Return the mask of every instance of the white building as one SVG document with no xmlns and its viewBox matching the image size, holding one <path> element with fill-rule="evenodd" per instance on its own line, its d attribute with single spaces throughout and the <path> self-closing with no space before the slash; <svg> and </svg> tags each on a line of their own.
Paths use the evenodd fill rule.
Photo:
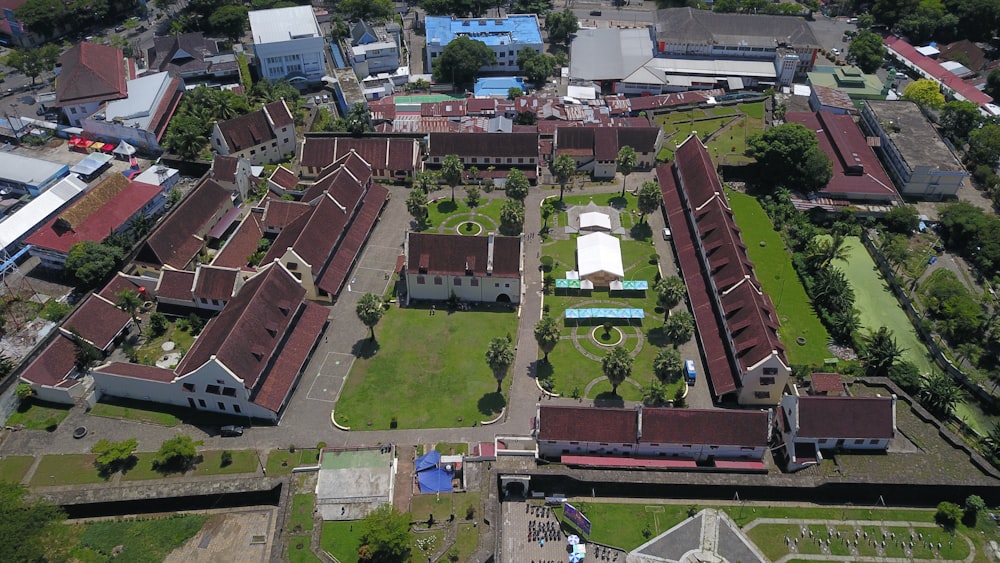
<svg viewBox="0 0 1000 563">
<path fill-rule="evenodd" d="M 283 160 L 289 155 L 295 153 L 296 141 L 294 118 L 283 99 L 264 105 L 260 110 L 229 120 L 215 123 L 213 127 L 211 146 L 220 154 L 244 158 L 252 165 L 272 164 Z"/>
<path fill-rule="evenodd" d="M 248 12 L 254 49 L 261 77 L 270 80 L 288 80 L 294 84 L 298 82 L 319 82 L 326 73 L 325 55 L 326 43 L 311 6 L 296 6 L 291 7 Z"/>
<path fill-rule="evenodd" d="M 149 153 L 159 153 L 162 149 L 159 142 L 164 135 L 170 120 L 179 103 L 184 91 L 182 79 L 172 76 L 167 72 L 161 72 L 130 80 L 126 84 L 126 97 L 105 103 L 81 122 L 86 138 L 116 144 L 124 141 Z"/>
<path fill-rule="evenodd" d="M 499 18 L 457 18 L 453 16 L 429 16 L 425 17 L 426 33 L 426 50 L 425 67 L 429 72 L 433 67 L 433 63 L 451 41 L 458 37 L 464 36 L 483 43 L 493 51 L 496 58 L 495 64 L 481 67 L 479 72 L 518 72 L 518 52 L 525 47 L 529 47 L 540 53 L 545 52 L 537 17 L 533 14 L 517 14 Z"/>
<path fill-rule="evenodd" d="M 348 52 L 350 63 L 356 74 L 362 78 L 381 73 L 393 73 L 400 67 L 400 51 L 398 41 L 398 36 L 392 37 L 381 27 L 377 28 L 362 20 L 351 24 L 350 46 Z"/>
<path fill-rule="evenodd" d="M 0 223 L 0 244 L 7 252 L 13 252 L 20 243 L 31 233 L 75 200 L 86 191 L 87 185 L 73 174 L 62 179 L 40 195 Z"/>
<path fill-rule="evenodd" d="M 497 236 L 492 233 L 480 236 L 447 235 L 407 232 L 404 251 L 406 257 L 405 278 L 407 283 L 408 299 L 427 300 L 448 300 L 453 294 L 463 301 L 520 303 L 521 289 L 523 271 L 523 242 L 521 238 Z"/>
<path fill-rule="evenodd" d="M 780 403 L 780 412 L 773 424 L 783 443 L 784 451 L 790 470 L 795 470 L 820 463 L 823 459 L 822 450 L 885 451 L 894 437 L 896 428 L 895 397 L 807 396 L 784 395 Z"/>
<path fill-rule="evenodd" d="M 595 232 L 577 238 L 577 265 L 580 279 L 591 281 L 595 287 L 608 287 L 612 281 L 624 279 L 624 269 L 621 251 L 620 241 L 617 237 L 601 232 Z"/>
</svg>

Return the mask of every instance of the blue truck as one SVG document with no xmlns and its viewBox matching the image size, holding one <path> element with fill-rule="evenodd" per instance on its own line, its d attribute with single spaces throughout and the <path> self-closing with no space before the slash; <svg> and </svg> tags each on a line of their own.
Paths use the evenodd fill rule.
<svg viewBox="0 0 1000 563">
<path fill-rule="evenodd" d="M 685 377 L 688 385 L 694 385 L 696 380 L 696 370 L 695 365 L 693 360 L 689 359 L 685 361 Z"/>
</svg>

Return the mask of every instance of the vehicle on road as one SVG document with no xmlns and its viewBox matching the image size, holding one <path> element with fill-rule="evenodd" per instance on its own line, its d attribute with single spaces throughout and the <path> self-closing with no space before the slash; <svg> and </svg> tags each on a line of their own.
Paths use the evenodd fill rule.
<svg viewBox="0 0 1000 563">
<path fill-rule="evenodd" d="M 696 381 L 696 370 L 695 365 L 693 360 L 689 359 L 685 361 L 685 375 L 686 381 L 688 385 L 694 385 Z"/>
<path fill-rule="evenodd" d="M 664 228 L 662 232 L 663 240 L 667 241 L 671 239 L 672 235 L 671 230 L 668 228 Z"/>
<path fill-rule="evenodd" d="M 244 430 L 242 426 L 232 425 L 228 425 L 220 427 L 220 435 L 223 437 L 237 437 L 242 436 Z"/>
<path fill-rule="evenodd" d="M 836 56 L 842 55 L 841 54 L 841 50 L 838 48 L 834 48 L 830 51 Z"/>
<path fill-rule="evenodd" d="M 602 11 L 600 10 L 593 10 L 589 12 L 590 17 L 591 16 L 595 16 L 599 17 L 602 16 Z"/>
</svg>

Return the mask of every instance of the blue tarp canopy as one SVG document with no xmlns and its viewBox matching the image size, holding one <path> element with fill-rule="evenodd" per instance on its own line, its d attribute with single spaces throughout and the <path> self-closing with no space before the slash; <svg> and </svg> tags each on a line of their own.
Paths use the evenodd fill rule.
<svg viewBox="0 0 1000 563">
<path fill-rule="evenodd" d="M 424 471 L 436 468 L 440 462 L 441 456 L 440 451 L 432 450 L 426 454 L 418 458 L 415 463 L 415 469 L 418 473 Z"/>
<path fill-rule="evenodd" d="M 420 492 L 424 494 L 430 493 L 447 492 L 453 492 L 452 482 L 453 472 L 443 468 L 436 468 L 418 472 L 418 480 Z"/>
<path fill-rule="evenodd" d="M 593 318 L 618 319 L 644 319 L 644 310 L 636 308 L 585 308 L 581 309 L 567 309 L 564 316 L 568 319 L 589 319 Z"/>
</svg>

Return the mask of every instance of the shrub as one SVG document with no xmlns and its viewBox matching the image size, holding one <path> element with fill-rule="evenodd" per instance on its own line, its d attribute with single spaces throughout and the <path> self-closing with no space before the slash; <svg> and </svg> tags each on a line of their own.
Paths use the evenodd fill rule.
<svg viewBox="0 0 1000 563">
<path fill-rule="evenodd" d="M 326 448 L 327 447 L 327 443 L 325 441 L 321 441 L 317 443 L 317 448 L 318 450 L 322 450 Z"/>
<path fill-rule="evenodd" d="M 220 467 L 226 467 L 232 464 L 233 458 L 232 452 L 228 450 L 224 450 L 221 455 L 221 460 Z"/>
<path fill-rule="evenodd" d="M 168 321 L 165 315 L 158 312 L 150 314 L 149 323 L 149 329 L 152 336 L 154 338 L 161 336 L 166 333 L 168 325 Z"/>
<path fill-rule="evenodd" d="M 950 530 L 954 528 L 963 515 L 963 510 L 958 505 L 943 500 L 937 507 L 937 511 L 935 515 L 935 521 L 944 528 Z"/>
</svg>

